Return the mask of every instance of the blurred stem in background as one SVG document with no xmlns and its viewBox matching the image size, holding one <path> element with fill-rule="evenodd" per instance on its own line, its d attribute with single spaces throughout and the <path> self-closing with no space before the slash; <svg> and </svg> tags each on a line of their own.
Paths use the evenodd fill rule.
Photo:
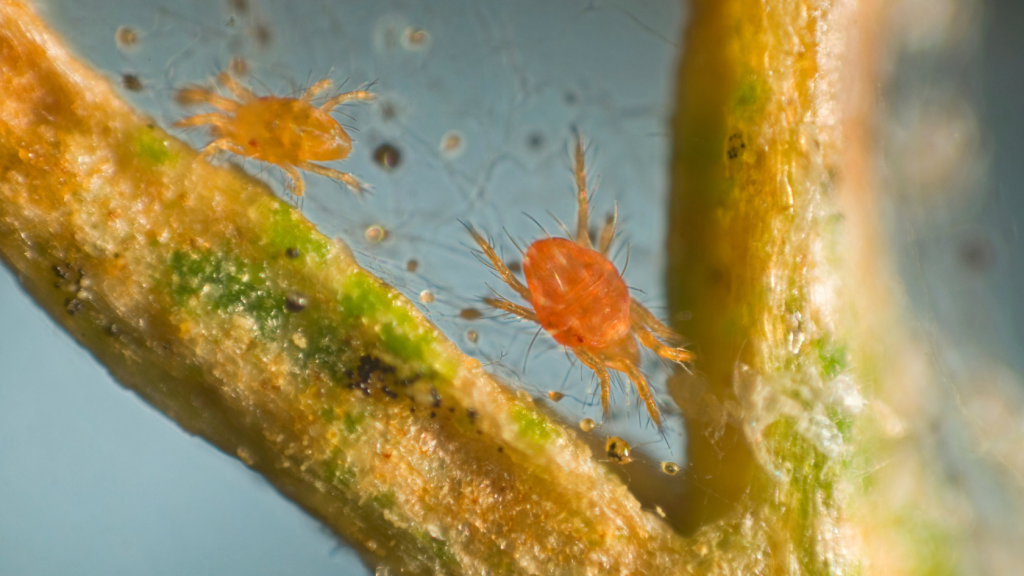
<svg viewBox="0 0 1024 576">
<path fill-rule="evenodd" d="M 1017 573 L 1021 567 L 1020 554 L 1010 542 L 1020 533 L 1021 479 L 1005 452 L 987 448 L 993 441 L 939 374 L 943 360 L 931 360 L 895 297 L 899 291 L 881 221 L 877 165 L 879 89 L 891 46 L 888 6 L 869 0 L 838 2 L 739 0 L 695 3 L 678 81 L 667 293 L 676 316 L 693 316 L 676 327 L 693 341 L 698 358 L 693 375 L 680 375 L 671 383 L 673 396 L 686 414 L 691 475 L 715 489 L 712 498 L 702 485 L 692 485 L 681 525 L 711 549 L 734 559 L 748 573 L 830 574 L 864 572 L 888 574 Z M 729 550 L 737 541 L 722 536 L 732 522 L 741 522 L 746 555 Z M 978 457 L 947 446 L 950 439 L 989 454 Z M 991 488 L 988 495 L 973 494 L 965 478 Z M 1020 392 L 1005 389 L 1001 401 L 1010 403 Z M 914 18 L 914 6 L 901 6 L 903 18 Z"/>
</svg>

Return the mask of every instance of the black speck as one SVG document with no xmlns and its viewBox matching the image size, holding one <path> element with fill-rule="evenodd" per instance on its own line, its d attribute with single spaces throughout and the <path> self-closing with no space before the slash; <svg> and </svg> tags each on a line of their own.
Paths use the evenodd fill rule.
<svg viewBox="0 0 1024 576">
<path fill-rule="evenodd" d="M 410 413 L 414 413 L 416 412 L 416 408 L 415 406 L 411 406 L 410 409 Z"/>
<path fill-rule="evenodd" d="M 360 358 L 360 363 L 357 369 L 356 375 L 360 381 L 367 382 L 376 374 L 391 374 L 395 372 L 395 368 L 374 356 L 365 355 Z"/>
<path fill-rule="evenodd" d="M 384 394 L 386 396 L 391 399 L 396 399 L 398 398 L 398 394 L 389 389 L 387 386 L 383 386 L 381 390 Z"/>
<path fill-rule="evenodd" d="M 301 251 L 298 248 L 292 247 L 286 249 L 285 253 L 288 258 L 292 259 L 296 259 L 301 255 Z"/>
<path fill-rule="evenodd" d="M 442 402 L 441 398 L 439 394 L 435 388 L 431 388 L 431 396 L 433 400 L 432 407 L 435 408 L 439 408 Z"/>
<path fill-rule="evenodd" d="M 539 131 L 534 131 L 529 134 L 526 141 L 527 147 L 534 151 L 540 151 L 544 146 L 545 142 L 543 133 Z"/>
<path fill-rule="evenodd" d="M 501 447 L 499 446 L 497 450 L 499 453 L 503 453 L 504 451 L 503 447 Z"/>
<path fill-rule="evenodd" d="M 61 265 L 53 265 L 52 269 L 56 276 L 62 279 L 66 279 L 70 276 L 71 265 L 66 263 Z"/>
<path fill-rule="evenodd" d="M 522 269 L 520 261 L 514 261 L 507 262 L 506 265 L 511 272 L 516 273 L 520 273 Z"/>
<path fill-rule="evenodd" d="M 286 298 L 286 308 L 291 312 L 300 312 L 308 306 L 309 302 L 308 298 L 304 295 L 298 292 L 291 292 Z"/>
<path fill-rule="evenodd" d="M 745 150 L 745 143 L 743 139 L 742 133 L 738 132 L 730 135 L 727 145 L 727 155 L 729 159 L 734 159 L 738 158 L 744 148 Z"/>
<path fill-rule="evenodd" d="M 450 413 L 454 413 L 455 412 L 455 408 L 453 407 L 449 407 L 449 409 L 448 409 Z"/>
<path fill-rule="evenodd" d="M 975 272 L 984 272 L 990 268 L 994 260 L 994 250 L 990 241 L 985 238 L 974 238 L 963 243 L 960 248 L 960 255 L 963 265 L 967 268 Z"/>
<path fill-rule="evenodd" d="M 265 23 L 260 23 L 253 27 L 253 35 L 256 42 L 260 47 L 267 47 L 272 42 L 273 36 L 269 27 Z"/>
<path fill-rule="evenodd" d="M 141 80 L 136 74 L 124 73 L 121 78 L 122 84 L 125 89 L 135 92 L 140 92 L 145 88 Z"/>
<path fill-rule="evenodd" d="M 64 305 L 65 309 L 68 314 L 73 316 L 82 309 L 83 304 L 82 301 L 76 298 L 69 298 L 65 300 Z"/>
<path fill-rule="evenodd" d="M 435 418 L 436 416 L 436 412 L 432 411 L 430 413 L 430 418 Z"/>
<path fill-rule="evenodd" d="M 389 143 L 384 143 L 377 147 L 372 155 L 375 162 L 388 172 L 397 168 L 401 162 L 402 158 L 400 151 L 396 147 Z"/>
<path fill-rule="evenodd" d="M 372 392 L 368 386 L 366 382 L 353 382 L 355 383 L 350 383 L 349 388 L 352 389 L 358 389 L 367 397 L 371 396 Z"/>
<path fill-rule="evenodd" d="M 476 416 L 477 418 L 477 413 L 476 411 L 472 409 L 468 409 L 467 411 L 467 415 L 470 421 L 471 422 L 475 422 Z"/>
</svg>

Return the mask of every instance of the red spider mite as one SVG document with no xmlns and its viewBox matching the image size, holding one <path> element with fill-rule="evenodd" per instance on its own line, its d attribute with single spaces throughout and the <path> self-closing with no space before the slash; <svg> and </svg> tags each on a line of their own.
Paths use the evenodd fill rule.
<svg viewBox="0 0 1024 576">
<path fill-rule="evenodd" d="M 594 370 L 600 382 L 603 412 L 607 418 L 610 408 L 610 369 L 624 373 L 635 385 L 653 421 L 661 428 L 660 414 L 646 378 L 639 367 L 640 357 L 637 341 L 663 358 L 680 363 L 692 360 L 692 354 L 683 348 L 669 346 L 662 342 L 678 343 L 680 337 L 656 318 L 649 310 L 630 296 L 627 285 L 607 255 L 615 233 L 615 218 L 610 218 L 599 235 L 597 250 L 593 246 L 588 230 L 588 203 L 584 167 L 584 150 L 582 138 L 577 138 L 575 150 L 575 175 L 578 192 L 578 218 L 575 238 L 548 238 L 535 241 L 527 249 L 523 264 L 525 287 L 506 266 L 489 243 L 472 228 L 471 234 L 502 279 L 533 307 L 516 304 L 502 297 L 484 299 L 488 305 L 539 324 L 560 344 L 573 351 L 583 364 Z"/>
<path fill-rule="evenodd" d="M 353 100 L 372 100 L 376 96 L 370 92 L 361 90 L 348 92 L 329 98 L 318 107 L 310 103 L 315 96 L 331 86 L 331 80 L 325 79 L 313 85 L 300 98 L 255 95 L 251 90 L 240 85 L 227 71 L 218 74 L 218 81 L 230 90 L 237 100 L 224 97 L 206 88 L 193 86 L 180 90 L 176 98 L 184 105 L 204 104 L 219 108 L 219 112 L 194 115 L 178 121 L 173 125 L 178 128 L 207 125 L 215 139 L 201 153 L 200 158 L 208 158 L 222 150 L 278 165 L 293 181 L 293 194 L 303 196 L 305 186 L 299 168 L 341 181 L 358 193 L 364 188 L 357 179 L 350 174 L 310 162 L 342 160 L 350 154 L 353 142 L 344 128 L 328 114 L 342 103 Z"/>
</svg>

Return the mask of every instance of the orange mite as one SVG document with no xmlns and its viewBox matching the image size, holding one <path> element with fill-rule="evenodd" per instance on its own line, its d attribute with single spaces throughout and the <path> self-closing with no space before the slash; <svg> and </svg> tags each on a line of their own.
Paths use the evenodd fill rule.
<svg viewBox="0 0 1024 576">
<path fill-rule="evenodd" d="M 293 181 L 293 194 L 303 196 L 305 186 L 299 168 L 341 181 L 358 193 L 364 188 L 357 179 L 350 174 L 312 163 L 345 159 L 351 152 L 352 140 L 340 124 L 328 114 L 335 108 L 346 101 L 375 99 L 374 93 L 362 90 L 343 93 L 328 99 L 318 107 L 311 103 L 314 97 L 331 86 L 331 80 L 323 80 L 313 85 L 299 98 L 268 96 L 258 97 L 250 90 L 242 86 L 227 72 L 218 74 L 218 81 L 229 89 L 237 100 L 224 97 L 203 87 L 193 86 L 179 90 L 178 101 L 185 105 L 207 104 L 222 111 L 191 116 L 174 123 L 178 128 L 208 125 L 215 140 L 208 145 L 199 157 L 206 158 L 224 150 L 279 166 Z"/>
<path fill-rule="evenodd" d="M 663 358 L 681 363 L 691 360 L 692 354 L 682 348 L 665 345 L 662 340 L 678 344 L 680 337 L 662 323 L 646 308 L 630 296 L 627 285 L 614 265 L 607 256 L 615 231 L 615 219 L 610 219 L 599 235 L 598 248 L 594 249 L 588 230 L 588 198 L 585 179 L 583 141 L 579 138 L 575 150 L 575 174 L 578 193 L 578 219 L 575 239 L 549 238 L 533 242 L 527 249 L 523 264 L 526 286 L 521 283 L 505 265 L 488 242 L 474 230 L 470 232 L 502 279 L 533 307 L 516 304 L 504 298 L 485 298 L 485 302 L 491 306 L 541 325 L 556 341 L 574 352 L 583 364 L 594 370 L 600 380 L 602 405 L 605 417 L 609 414 L 610 394 L 609 369 L 624 373 L 633 382 L 651 417 L 660 428 L 660 414 L 646 379 L 639 367 L 640 357 L 637 341 Z"/>
</svg>

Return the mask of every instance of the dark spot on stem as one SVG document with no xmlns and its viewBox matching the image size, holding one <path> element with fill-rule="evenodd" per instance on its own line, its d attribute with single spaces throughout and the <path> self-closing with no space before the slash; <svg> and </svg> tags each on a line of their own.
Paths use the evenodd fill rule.
<svg viewBox="0 0 1024 576">
<path fill-rule="evenodd" d="M 68 314 L 73 316 L 81 310 L 83 305 L 82 301 L 77 298 L 67 298 L 64 303 L 65 310 Z"/>
<path fill-rule="evenodd" d="M 292 292 L 287 295 L 285 303 L 287 309 L 291 312 L 300 312 L 308 306 L 310 300 L 304 294 L 297 292 Z"/>
<path fill-rule="evenodd" d="M 54 265 L 52 269 L 56 276 L 62 279 L 67 279 L 69 276 L 72 268 L 70 264 L 65 263 L 58 265 Z"/>
<path fill-rule="evenodd" d="M 297 248 L 293 247 L 288 247 L 285 252 L 286 256 L 290 259 L 296 259 L 301 255 L 301 251 Z"/>
<path fill-rule="evenodd" d="M 745 144 L 743 138 L 742 133 L 738 132 L 730 136 L 727 143 L 727 155 L 729 159 L 735 159 L 740 156 L 745 148 Z"/>
</svg>

